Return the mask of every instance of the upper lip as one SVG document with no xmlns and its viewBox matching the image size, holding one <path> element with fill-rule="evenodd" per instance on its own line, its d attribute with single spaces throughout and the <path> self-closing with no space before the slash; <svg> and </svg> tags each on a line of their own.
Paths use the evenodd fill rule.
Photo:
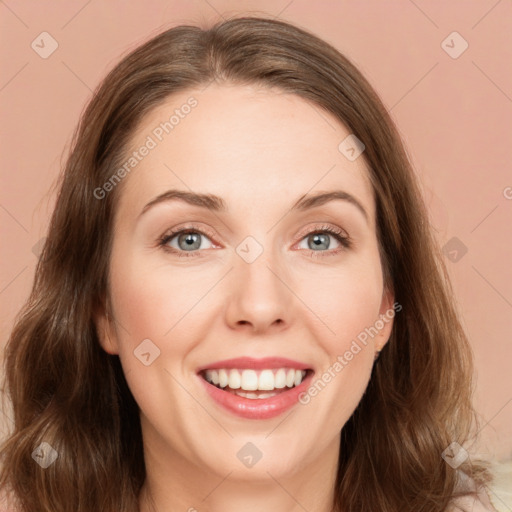
<svg viewBox="0 0 512 512">
<path fill-rule="evenodd" d="M 196 371 L 199 373 L 205 370 L 214 369 L 253 369 L 257 370 L 268 369 L 277 369 L 286 367 L 301 370 L 306 370 L 311 369 L 310 365 L 294 360 L 288 358 L 278 357 L 255 358 L 247 357 L 240 357 L 226 360 L 217 361 L 201 367 Z"/>
</svg>

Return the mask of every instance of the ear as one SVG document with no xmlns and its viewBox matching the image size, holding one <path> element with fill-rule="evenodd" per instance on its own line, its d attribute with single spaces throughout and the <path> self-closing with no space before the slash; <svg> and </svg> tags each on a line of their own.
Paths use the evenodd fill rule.
<svg viewBox="0 0 512 512">
<path fill-rule="evenodd" d="M 379 314 L 379 320 L 378 322 L 379 332 L 375 339 L 375 344 L 376 356 L 379 353 L 388 341 L 391 335 L 394 319 L 396 312 L 401 310 L 401 306 L 395 303 L 393 291 L 385 287 L 383 293 Z"/>
<path fill-rule="evenodd" d="M 112 355 L 116 355 L 119 353 L 118 346 L 118 342 L 113 319 L 111 315 L 109 315 L 109 306 L 102 304 L 96 307 L 93 314 L 93 318 L 99 342 L 102 348 L 108 353 Z"/>
</svg>

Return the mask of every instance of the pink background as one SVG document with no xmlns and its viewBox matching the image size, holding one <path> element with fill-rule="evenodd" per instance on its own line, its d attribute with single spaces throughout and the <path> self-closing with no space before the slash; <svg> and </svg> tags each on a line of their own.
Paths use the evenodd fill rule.
<svg viewBox="0 0 512 512">
<path fill-rule="evenodd" d="M 477 377 L 475 404 L 482 417 L 481 441 L 476 450 L 490 458 L 512 459 L 512 380 L 510 376 L 512 317 L 512 143 L 512 3 L 494 0 L 454 1 L 312 1 L 308 0 L 254 1 L 236 2 L 231 0 L 135 1 L 63 1 L 43 2 L 6 0 L 0 3 L 1 43 L 0 113 L 2 120 L 0 139 L 2 153 L 0 205 L 1 252 L 0 285 L 2 347 L 6 342 L 16 314 L 28 296 L 32 284 L 38 243 L 45 233 L 55 194 L 50 189 L 56 178 L 80 114 L 99 81 L 124 53 L 165 28 L 184 23 L 206 25 L 221 18 L 242 13 L 272 15 L 295 23 L 323 37 L 352 59 L 375 87 L 397 123 L 422 182 L 435 229 L 442 245 L 456 236 L 469 250 L 458 262 L 447 261 L 466 326 L 476 355 Z M 45 60 L 30 47 L 46 31 L 58 42 L 58 49 Z M 445 50 L 459 53 L 465 43 L 457 36 L 446 39 L 455 30 L 470 46 L 457 58 L 452 58 Z M 9 426 L 11 410 L 4 409 L 0 423 Z"/>
</svg>

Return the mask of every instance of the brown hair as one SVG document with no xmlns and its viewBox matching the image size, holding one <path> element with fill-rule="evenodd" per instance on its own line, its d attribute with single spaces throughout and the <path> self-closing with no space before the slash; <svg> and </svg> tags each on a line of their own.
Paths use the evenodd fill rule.
<svg viewBox="0 0 512 512">
<path fill-rule="evenodd" d="M 454 495 L 456 473 L 440 456 L 452 441 L 467 445 L 475 416 L 472 406 L 472 362 L 469 344 L 458 319 L 447 274 L 431 231 L 419 188 L 395 126 L 374 90 L 351 62 L 330 45 L 307 32 L 286 23 L 262 18 L 238 18 L 222 22 L 207 30 L 182 25 L 163 32 L 125 57 L 103 80 L 83 114 L 73 140 L 45 244 L 37 267 L 32 293 L 16 321 L 6 349 L 6 380 L 14 414 L 15 428 L 2 446 L 1 488 L 13 490 L 22 512 L 47 512 L 136 511 L 145 473 L 138 407 L 126 383 L 118 357 L 101 350 L 93 320 L 95 310 L 108 307 L 108 278 L 113 219 L 120 186 L 98 201 L 94 194 L 121 164 L 131 137 L 141 119 L 171 94 L 215 81 L 219 83 L 250 84 L 272 87 L 300 96 L 331 113 L 365 144 L 364 155 L 376 197 L 377 231 L 386 286 L 392 288 L 403 311 L 396 315 L 391 337 L 374 367 L 368 388 L 352 417 L 343 428 L 333 508 L 347 512 L 412 510 L 426 512 L 445 511 Z M 59 452 L 56 461 L 44 470 L 30 456 L 43 440 Z M 463 470 L 478 481 L 484 482 L 487 474 L 484 465 L 468 462 Z"/>
</svg>

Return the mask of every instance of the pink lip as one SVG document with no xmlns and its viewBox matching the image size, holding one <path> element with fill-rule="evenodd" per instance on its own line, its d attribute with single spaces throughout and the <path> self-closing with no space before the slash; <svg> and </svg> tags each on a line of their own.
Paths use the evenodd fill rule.
<svg viewBox="0 0 512 512">
<path fill-rule="evenodd" d="M 209 369 L 252 369 L 256 370 L 265 369 L 294 368 L 293 369 L 303 370 L 312 369 L 309 365 L 290 359 L 279 357 L 270 357 L 258 359 L 247 357 L 236 358 L 220 361 L 198 368 L 197 373 Z"/>
<path fill-rule="evenodd" d="M 247 419 L 269 419 L 278 416 L 298 403 L 299 395 L 307 390 L 312 380 L 314 372 L 310 372 L 299 385 L 270 398 L 262 399 L 252 399 L 241 397 L 221 389 L 211 384 L 202 377 L 198 375 L 210 397 L 218 404 L 226 410 L 240 417 Z M 227 366 L 219 366 L 223 369 Z"/>
</svg>

